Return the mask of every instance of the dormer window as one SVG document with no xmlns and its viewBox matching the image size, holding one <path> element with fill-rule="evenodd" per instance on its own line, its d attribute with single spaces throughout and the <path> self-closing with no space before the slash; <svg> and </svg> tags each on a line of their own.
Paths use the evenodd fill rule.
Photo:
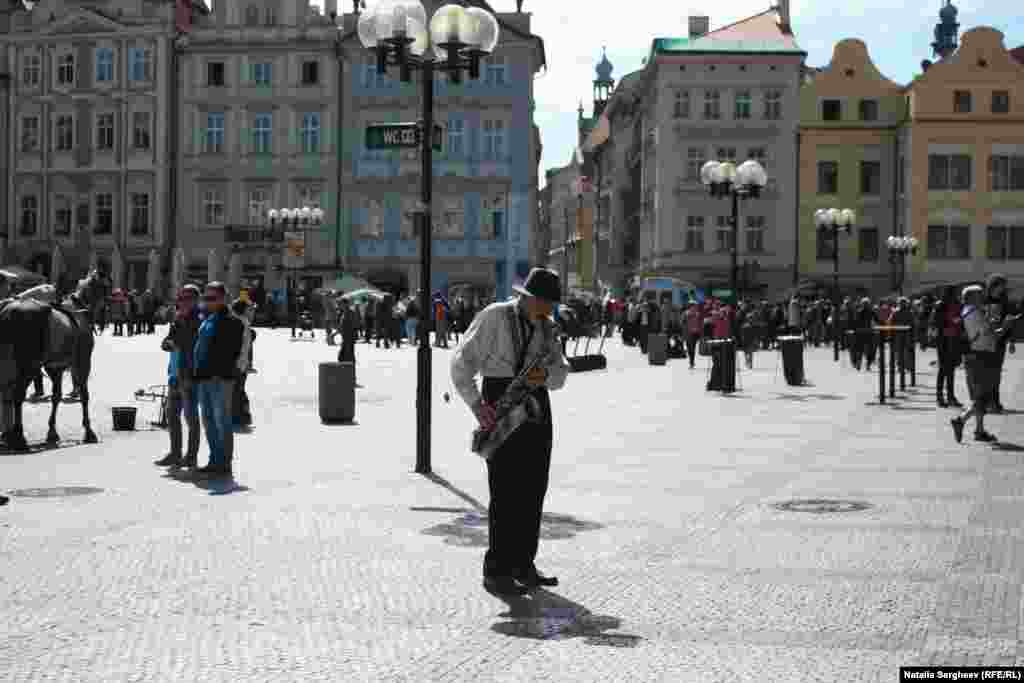
<svg viewBox="0 0 1024 683">
<path fill-rule="evenodd" d="M 970 91 L 958 90 L 954 92 L 954 113 L 971 113 L 972 109 L 972 97 Z"/>
<path fill-rule="evenodd" d="M 993 91 L 992 98 L 991 109 L 992 113 L 998 113 L 1002 114 L 1009 113 L 1010 101 L 1009 91 L 1001 90 L 1003 91 Z"/>
<path fill-rule="evenodd" d="M 842 117 L 842 104 L 841 100 L 835 99 L 822 100 L 822 117 L 824 121 L 840 121 Z"/>
<path fill-rule="evenodd" d="M 60 57 L 58 61 L 57 78 L 58 84 L 68 86 L 73 85 L 75 80 L 75 60 L 73 54 L 65 54 Z"/>
</svg>

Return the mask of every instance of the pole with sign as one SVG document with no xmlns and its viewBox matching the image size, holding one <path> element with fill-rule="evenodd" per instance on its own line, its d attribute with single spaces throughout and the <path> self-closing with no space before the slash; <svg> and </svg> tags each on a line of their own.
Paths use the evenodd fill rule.
<svg viewBox="0 0 1024 683">
<path fill-rule="evenodd" d="M 423 125 L 419 122 L 407 122 L 392 124 L 374 124 L 366 127 L 366 148 L 372 150 L 402 149 L 406 148 L 413 149 L 421 147 Z M 443 142 L 444 128 L 439 125 L 433 125 L 432 146 L 435 151 L 441 151 Z"/>
<path fill-rule="evenodd" d="M 290 276 L 293 283 L 293 288 L 297 294 L 298 286 L 296 279 L 296 272 L 305 266 L 305 232 L 284 232 L 284 241 L 283 266 L 290 272 Z"/>
</svg>

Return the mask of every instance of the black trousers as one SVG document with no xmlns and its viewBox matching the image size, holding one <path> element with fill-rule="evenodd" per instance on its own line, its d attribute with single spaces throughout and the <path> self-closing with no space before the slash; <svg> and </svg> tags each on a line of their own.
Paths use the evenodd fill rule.
<svg viewBox="0 0 1024 683">
<path fill-rule="evenodd" d="M 549 399 L 546 389 L 537 391 L 546 420 L 539 423 L 526 423 L 513 433 L 487 463 L 490 500 L 488 511 L 488 549 L 484 557 L 483 570 L 484 576 L 515 576 L 534 570 L 540 535 L 543 505 L 548 486 L 553 434 Z M 485 378 L 482 390 L 486 401 L 493 402 L 500 396 L 509 380 Z"/>
<path fill-rule="evenodd" d="M 701 335 L 688 334 L 686 338 L 686 348 L 690 367 L 694 367 L 696 355 L 696 349 Z"/>
<path fill-rule="evenodd" d="M 957 338 L 953 337 L 940 336 L 937 340 L 938 364 L 938 376 L 936 384 L 936 394 L 937 400 L 955 400 L 955 370 L 958 359 L 956 350 Z"/>
</svg>

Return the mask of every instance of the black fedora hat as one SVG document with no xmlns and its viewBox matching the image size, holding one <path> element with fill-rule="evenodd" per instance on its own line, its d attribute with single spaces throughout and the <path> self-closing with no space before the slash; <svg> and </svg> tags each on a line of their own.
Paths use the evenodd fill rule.
<svg viewBox="0 0 1024 683">
<path fill-rule="evenodd" d="M 554 304 L 560 303 L 561 297 L 561 288 L 558 274 L 551 270 L 540 268 L 533 268 L 522 286 L 513 285 L 512 289 L 520 294 L 544 300 Z"/>
</svg>

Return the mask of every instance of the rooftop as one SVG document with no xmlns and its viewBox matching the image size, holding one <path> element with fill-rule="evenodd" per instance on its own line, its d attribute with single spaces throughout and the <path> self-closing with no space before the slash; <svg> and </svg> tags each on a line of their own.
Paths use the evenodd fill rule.
<svg viewBox="0 0 1024 683">
<path fill-rule="evenodd" d="M 780 24 L 777 10 L 771 9 L 710 32 L 697 38 L 656 38 L 653 43 L 652 53 L 670 54 L 675 53 L 777 53 L 799 55 L 806 55 L 805 51 L 797 44 L 791 33 L 784 30 Z"/>
</svg>

